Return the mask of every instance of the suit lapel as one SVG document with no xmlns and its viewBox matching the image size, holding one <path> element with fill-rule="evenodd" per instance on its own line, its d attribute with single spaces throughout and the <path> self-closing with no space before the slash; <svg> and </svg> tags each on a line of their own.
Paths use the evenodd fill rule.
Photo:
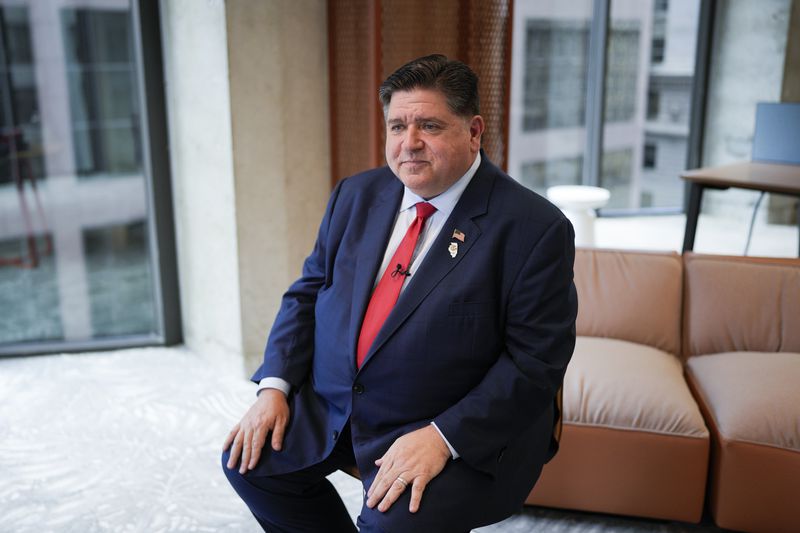
<svg viewBox="0 0 800 533">
<path fill-rule="evenodd" d="M 397 303 L 383 325 L 369 351 L 362 368 L 366 365 L 371 357 L 388 339 L 444 277 L 467 256 L 470 249 L 481 236 L 480 228 L 473 219 L 486 213 L 490 194 L 495 178 L 486 168 L 487 163 L 484 155 L 484 161 L 431 246 L 418 270 L 400 296 Z M 456 241 L 452 237 L 455 229 L 461 230 L 466 236 L 464 242 Z M 458 254 L 453 258 L 448 250 L 450 242 L 458 242 Z"/>
<path fill-rule="evenodd" d="M 377 271 L 380 266 L 403 194 L 403 185 L 398 179 L 393 177 L 391 183 L 376 199 L 370 208 L 364 221 L 365 229 L 363 237 L 358 247 L 358 252 L 355 267 L 349 337 L 351 349 L 351 360 L 355 370 L 357 343 L 361 325 L 372 290 Z"/>
</svg>

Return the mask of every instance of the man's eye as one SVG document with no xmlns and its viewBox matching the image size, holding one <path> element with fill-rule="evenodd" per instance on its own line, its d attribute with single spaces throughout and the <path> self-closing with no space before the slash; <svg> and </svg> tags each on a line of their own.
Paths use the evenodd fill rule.
<svg viewBox="0 0 800 533">
<path fill-rule="evenodd" d="M 397 124 L 390 126 L 390 131 L 393 132 L 399 132 L 403 130 L 403 125 Z"/>
<path fill-rule="evenodd" d="M 423 127 L 424 130 L 429 131 L 434 131 L 439 129 L 439 125 L 435 123 L 424 123 L 422 127 Z"/>
</svg>

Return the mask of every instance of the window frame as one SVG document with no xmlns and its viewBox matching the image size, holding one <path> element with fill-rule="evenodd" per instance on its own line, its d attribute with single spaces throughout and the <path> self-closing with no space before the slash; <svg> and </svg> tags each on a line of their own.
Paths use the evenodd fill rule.
<svg viewBox="0 0 800 533">
<path fill-rule="evenodd" d="M 581 185 L 601 186 L 602 161 L 605 93 L 605 79 L 607 67 L 607 53 L 609 42 L 611 0 L 594 0 L 590 31 L 590 50 L 587 80 L 586 111 L 586 147 L 582 180 Z M 686 169 L 696 168 L 702 159 L 703 134 L 711 48 L 713 40 L 714 18 L 716 0 L 700 0 L 695 57 L 695 69 L 692 85 L 687 146 Z M 684 197 L 681 207 L 602 208 L 597 211 L 599 216 L 671 215 L 685 213 L 688 205 L 688 185 L 683 183 Z"/>
<path fill-rule="evenodd" d="M 168 140 L 159 8 L 158 0 L 129 0 L 135 61 L 141 68 L 136 79 L 141 116 L 142 163 L 148 216 L 146 220 L 149 250 L 149 259 L 152 275 L 157 332 L 152 334 L 129 335 L 74 341 L 67 340 L 22 342 L 0 345 L 0 356 L 10 356 L 103 350 L 160 345 L 173 345 L 182 342 L 182 330 L 170 170 L 168 151 Z"/>
</svg>

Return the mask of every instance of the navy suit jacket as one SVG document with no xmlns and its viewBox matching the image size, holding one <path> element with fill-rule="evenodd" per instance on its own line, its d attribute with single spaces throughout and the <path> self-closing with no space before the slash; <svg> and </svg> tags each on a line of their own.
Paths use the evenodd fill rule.
<svg viewBox="0 0 800 533">
<path fill-rule="evenodd" d="M 305 260 L 302 275 L 285 294 L 266 347 L 264 362 L 251 379 L 278 376 L 292 384 L 291 415 L 281 453 L 266 448 L 254 474 L 261 475 L 292 472 L 327 458 L 349 419 L 354 451 L 361 474 L 367 482 L 377 473 L 374 463 L 398 437 L 434 421 L 467 465 L 489 476 L 496 476 L 500 457 L 521 465 L 534 440 L 552 437 L 527 431 L 541 416 L 551 416 L 555 397 L 574 347 L 577 300 L 573 279 L 574 235 L 571 224 L 556 207 L 501 172 L 485 158 L 377 336 L 360 370 L 356 364 L 356 348 L 360 327 L 403 193 L 403 185 L 387 166 L 342 180 L 333 191 L 311 255 Z M 514 471 L 513 476 L 530 477 L 531 486 L 539 472 Z M 453 241 L 459 246 L 455 258 L 447 250 Z M 463 243 L 452 237 L 456 228 L 464 234 Z"/>
</svg>

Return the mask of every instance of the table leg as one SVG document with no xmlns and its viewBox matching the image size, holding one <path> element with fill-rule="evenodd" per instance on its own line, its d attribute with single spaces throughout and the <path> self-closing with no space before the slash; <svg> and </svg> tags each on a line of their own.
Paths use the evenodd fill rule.
<svg viewBox="0 0 800 533">
<path fill-rule="evenodd" d="M 682 251 L 685 252 L 693 249 L 699 215 L 701 206 L 703 190 L 703 185 L 698 183 L 692 182 L 690 186 L 688 207 L 686 217 L 686 222 L 684 239 Z"/>
</svg>

